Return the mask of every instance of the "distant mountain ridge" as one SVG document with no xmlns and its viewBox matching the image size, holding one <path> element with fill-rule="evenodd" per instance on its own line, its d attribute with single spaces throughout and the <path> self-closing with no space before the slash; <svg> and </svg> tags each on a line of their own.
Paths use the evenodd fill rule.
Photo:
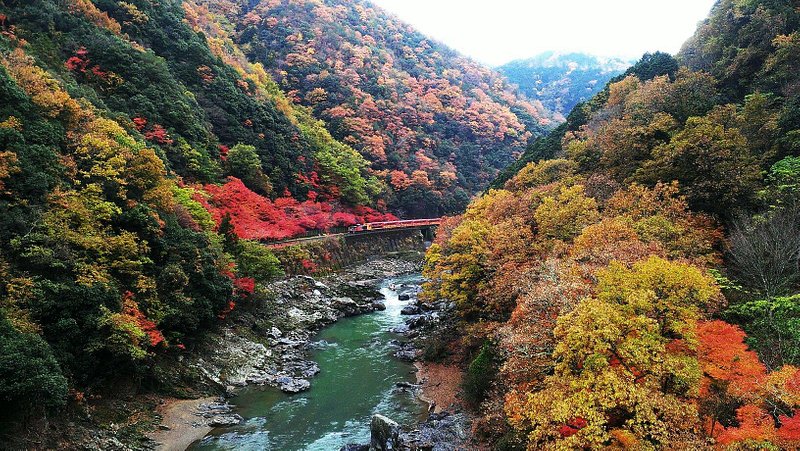
<svg viewBox="0 0 800 451">
<path fill-rule="evenodd" d="M 546 109 L 550 110 L 563 117 L 578 103 L 588 100 L 601 90 L 609 80 L 625 71 L 633 62 L 613 57 L 602 57 L 578 52 L 564 53 L 548 51 L 530 58 L 511 61 L 497 68 L 511 83 L 517 85 L 522 93 L 533 100 L 540 101 Z"/>
</svg>

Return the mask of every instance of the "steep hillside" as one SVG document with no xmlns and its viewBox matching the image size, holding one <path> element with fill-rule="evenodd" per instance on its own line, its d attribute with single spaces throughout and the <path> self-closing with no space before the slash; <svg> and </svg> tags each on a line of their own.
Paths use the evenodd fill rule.
<svg viewBox="0 0 800 451">
<path fill-rule="evenodd" d="M 508 449 L 797 449 L 800 444 L 800 336 L 797 325 L 800 320 L 800 108 L 797 102 L 800 10 L 784 1 L 720 1 L 677 58 L 659 52 L 645 57 L 589 101 L 577 106 L 553 133 L 532 143 L 521 161 L 460 217 L 447 221 L 427 255 L 425 297 L 433 302 L 444 298 L 456 303 L 460 322 L 447 343 L 430 344 L 432 349 L 449 349 L 465 369 L 464 393 L 480 417 L 473 429 L 487 441 Z"/>
<path fill-rule="evenodd" d="M 798 56 L 798 36 L 797 31 L 800 27 L 800 17 L 797 3 L 790 1 L 750 1 L 720 0 L 710 17 L 699 28 L 697 32 L 684 46 L 678 55 L 680 62 L 693 70 L 707 71 L 718 80 L 720 90 L 729 100 L 738 101 L 754 91 L 771 92 L 794 102 L 798 102 L 798 70 L 800 63 Z"/>
<path fill-rule="evenodd" d="M 603 58 L 581 53 L 564 53 L 546 52 L 531 58 L 512 61 L 497 68 L 511 83 L 517 85 L 522 93 L 531 99 L 540 101 L 545 108 L 564 117 L 579 103 L 587 101 L 600 91 L 610 79 L 622 73 L 630 66 L 629 62 L 616 58 Z"/>
<path fill-rule="evenodd" d="M 550 122 L 550 116 L 538 102 L 530 103 L 518 96 L 500 76 L 434 41 L 367 2 L 305 0 L 301 1 L 265 1 L 259 2 L 237 1 L 198 1 L 217 18 L 224 16 L 231 25 L 231 37 L 251 60 L 261 62 L 293 100 L 312 109 L 315 115 L 326 122 L 335 138 L 353 146 L 370 161 L 374 174 L 389 184 L 394 192 L 389 204 L 402 213 L 415 216 L 457 211 L 464 207 L 471 194 L 481 189 L 523 150 L 529 137 L 542 131 Z"/>
<path fill-rule="evenodd" d="M 10 406 L 0 417 L 0 434 L 13 425 L 31 425 L 33 435 L 53 412 L 82 412 L 78 417 L 88 421 L 89 400 L 102 400 L 107 389 L 124 387 L 128 396 L 143 387 L 171 392 L 179 375 L 162 367 L 179 357 L 241 302 L 247 302 L 262 283 L 282 273 L 282 267 L 308 265 L 302 253 L 279 260 L 254 240 L 283 238 L 336 226 L 395 217 L 372 209 L 383 207 L 387 186 L 370 172 L 368 162 L 351 147 L 335 140 L 308 110 L 292 104 L 258 65 L 233 64 L 216 56 L 208 40 L 188 25 L 181 2 L 59 0 L 27 1 L 0 1 L 0 242 L 0 381 L 0 396 Z M 123 393 L 110 390 L 109 402 Z"/>
<path fill-rule="evenodd" d="M 684 128 L 690 116 L 701 116 L 717 107 L 737 104 L 741 114 L 750 115 L 731 125 L 747 135 L 749 151 L 753 158 L 761 159 L 763 169 L 785 156 L 800 153 L 800 99 L 798 95 L 800 48 L 798 31 L 800 18 L 796 8 L 783 1 L 761 1 L 741 2 L 726 0 L 716 5 L 707 19 L 675 58 L 662 53 L 646 56 L 622 75 L 615 78 L 594 98 L 577 106 L 567 117 L 567 121 L 547 136 L 531 142 L 520 160 L 505 171 L 492 185 L 498 187 L 522 168 L 525 163 L 568 153 L 571 144 L 575 153 L 580 142 L 588 143 L 592 155 L 585 157 L 597 160 L 597 169 L 627 160 L 628 169 L 618 174 L 618 180 L 644 180 L 646 169 L 639 169 L 648 160 L 656 158 L 659 145 L 669 143 L 675 132 Z M 620 155 L 612 155 L 621 142 L 613 142 L 619 124 L 627 134 L 639 132 L 634 125 L 652 124 L 654 114 L 667 113 L 675 124 L 665 124 L 667 134 Z M 640 91 L 631 107 L 639 108 L 642 101 L 655 100 L 664 104 L 645 104 L 644 117 L 633 117 L 633 109 L 623 110 L 612 88 L 624 94 L 630 89 Z M 616 83 L 633 74 L 639 82 L 628 77 L 628 88 Z M 599 148 L 596 140 L 586 140 L 591 135 L 605 141 Z M 642 83 L 652 82 L 649 89 L 634 89 Z M 659 83 L 670 91 L 658 92 Z M 595 167 L 587 160 L 584 168 Z M 638 144 L 644 141 L 634 136 Z M 755 195 L 754 190 L 744 197 Z"/>
</svg>

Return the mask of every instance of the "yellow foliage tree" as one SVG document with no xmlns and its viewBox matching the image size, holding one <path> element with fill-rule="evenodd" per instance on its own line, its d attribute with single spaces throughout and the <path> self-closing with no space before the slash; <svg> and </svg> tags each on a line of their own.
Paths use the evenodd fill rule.
<svg viewBox="0 0 800 451">
<path fill-rule="evenodd" d="M 554 332 L 556 340 L 554 374 L 545 380 L 543 389 L 537 392 L 513 391 L 507 397 L 505 410 L 513 427 L 528 433 L 528 449 L 573 449 L 624 446 L 640 449 L 660 449 L 667 445 L 684 449 L 697 445 L 698 417 L 695 405 L 689 399 L 698 393 L 701 374 L 695 353 L 696 341 L 694 325 L 702 308 L 718 296 L 718 289 L 710 278 L 692 266 L 652 257 L 628 268 L 616 262 L 600 273 L 596 296 L 582 301 L 575 310 L 559 318 Z"/>
<path fill-rule="evenodd" d="M 583 228 L 597 221 L 600 215 L 597 209 L 597 204 L 595 200 L 586 196 L 582 185 L 561 188 L 556 197 L 549 196 L 544 198 L 541 205 L 537 208 L 534 214 L 539 234 L 547 239 L 558 239 L 564 241 L 569 241 L 579 234 Z"/>
</svg>

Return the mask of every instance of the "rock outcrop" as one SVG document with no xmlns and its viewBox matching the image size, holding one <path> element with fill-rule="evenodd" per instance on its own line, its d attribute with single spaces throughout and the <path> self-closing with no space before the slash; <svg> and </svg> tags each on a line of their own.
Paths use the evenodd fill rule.
<svg viewBox="0 0 800 451">
<path fill-rule="evenodd" d="M 399 424 L 392 420 L 380 414 L 375 414 L 372 418 L 370 428 L 370 435 L 371 437 L 369 451 L 384 451 L 397 450 L 401 449 L 402 443 L 400 439 L 401 430 Z"/>
</svg>

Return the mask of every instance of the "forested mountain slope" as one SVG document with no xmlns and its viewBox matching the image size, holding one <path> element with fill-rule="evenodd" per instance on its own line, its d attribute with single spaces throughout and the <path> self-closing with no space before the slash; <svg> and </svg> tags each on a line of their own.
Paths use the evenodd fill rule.
<svg viewBox="0 0 800 451">
<path fill-rule="evenodd" d="M 447 221 L 428 253 L 425 274 L 430 279 L 423 295 L 432 301 L 444 298 L 455 302 L 461 319 L 449 345 L 435 344 L 431 349 L 449 349 L 465 368 L 465 397 L 481 415 L 473 429 L 487 441 L 506 449 L 797 449 L 800 444 L 800 252 L 800 110 L 797 91 L 800 81 L 800 13 L 795 2 L 766 0 L 721 0 L 676 58 L 662 53 L 647 55 L 588 102 L 578 105 L 553 133 L 532 143 L 519 165 L 510 168 L 488 193 L 473 202 L 463 216 Z"/>
<path fill-rule="evenodd" d="M 529 137 L 540 133 L 551 121 L 551 116 L 539 102 L 529 102 L 515 92 L 502 77 L 419 33 L 411 27 L 364 1 L 215 1 L 199 0 L 201 5 L 212 13 L 211 22 L 230 22 L 230 37 L 252 61 L 260 62 L 295 101 L 312 109 L 315 115 L 326 122 L 334 137 L 353 146 L 370 161 L 374 174 L 387 182 L 392 190 L 390 204 L 403 214 L 433 216 L 462 209 L 472 194 L 483 187 L 524 149 Z"/>
<path fill-rule="evenodd" d="M 190 27 L 181 2 L 41 1 L 0 1 L 0 243 L 0 374 L 2 399 L 10 405 L 0 420 L 2 430 L 10 424 L 32 424 L 64 406 L 84 406 L 85 397 L 114 385 L 170 389 L 175 380 L 160 365 L 175 358 L 254 292 L 256 286 L 281 273 L 281 266 L 307 264 L 302 253 L 282 261 L 251 239 L 277 239 L 326 228 L 395 217 L 372 208 L 384 209 L 387 186 L 369 170 L 369 163 L 351 147 L 335 140 L 309 111 L 291 103 L 260 66 L 228 63 L 215 54 L 207 39 Z"/>
<path fill-rule="evenodd" d="M 581 53 L 568 53 L 546 52 L 531 58 L 512 61 L 496 68 L 512 83 L 517 85 L 522 93 L 531 99 L 540 101 L 544 107 L 564 117 L 569 113 L 576 104 L 587 101 L 602 89 L 610 79 L 622 73 L 629 67 L 630 63 L 618 58 L 603 58 Z"/>
</svg>

